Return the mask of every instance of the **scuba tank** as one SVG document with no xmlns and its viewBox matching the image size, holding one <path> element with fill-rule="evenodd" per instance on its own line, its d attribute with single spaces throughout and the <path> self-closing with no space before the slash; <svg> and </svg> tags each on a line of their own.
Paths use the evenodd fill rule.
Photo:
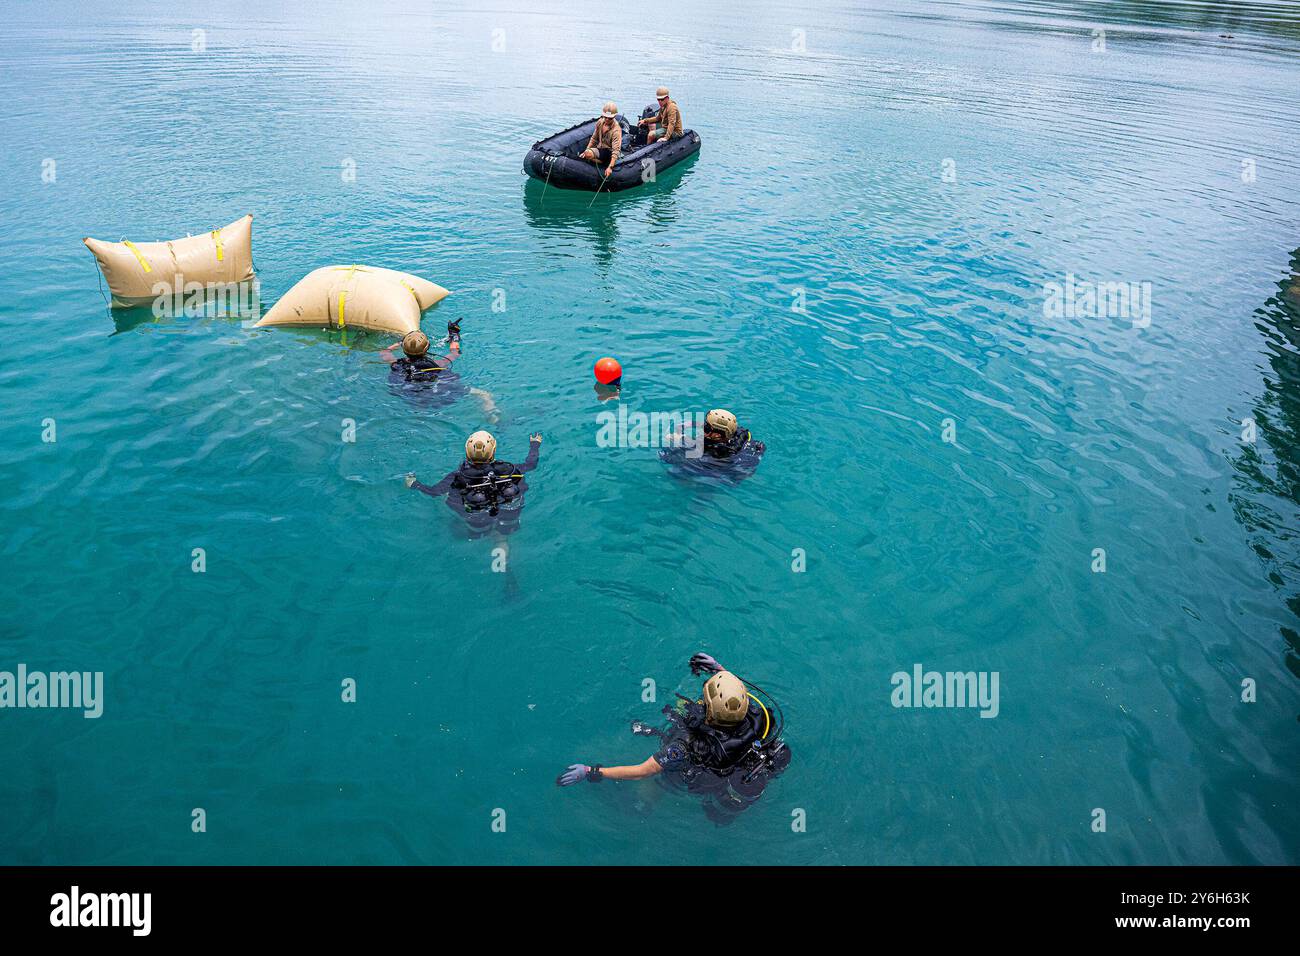
<svg viewBox="0 0 1300 956">
<path fill-rule="evenodd" d="M 479 474 L 468 475 L 463 468 L 461 474 L 466 482 L 459 487 L 466 512 L 480 512 L 486 510 L 491 517 L 498 515 L 501 505 L 515 502 L 521 495 L 520 485 L 522 476 L 515 473 L 503 475 L 495 472 L 494 464 L 484 469 L 475 469 Z M 513 473 L 513 464 L 510 468 Z"/>
<path fill-rule="evenodd" d="M 416 364 L 418 360 L 410 360 L 410 364 L 405 368 L 405 378 L 407 382 L 430 382 L 435 380 L 437 376 L 444 368 L 431 360 L 423 359 L 424 364 Z"/>
<path fill-rule="evenodd" d="M 747 784 L 785 768 L 791 758 L 788 748 L 781 738 L 783 715 L 778 705 L 768 697 L 770 707 L 751 692 L 751 704 L 744 720 L 735 728 L 724 729 L 708 725 L 703 704 L 678 694 L 678 704 L 665 706 L 663 711 L 669 719 L 669 726 L 661 735 L 669 744 L 670 749 L 677 748 L 689 766 L 682 774 L 688 783 L 705 770 L 723 778 L 741 771 L 740 783 Z M 778 722 L 773 725 L 772 710 L 778 715 Z M 767 697 L 765 692 L 745 682 L 750 687 Z"/>
<path fill-rule="evenodd" d="M 706 441 L 702 442 L 701 449 L 705 456 L 719 460 L 728 460 L 734 458 L 744 451 L 752 437 L 751 432 L 747 429 L 739 428 L 732 436 L 724 441 L 710 442 Z"/>
</svg>

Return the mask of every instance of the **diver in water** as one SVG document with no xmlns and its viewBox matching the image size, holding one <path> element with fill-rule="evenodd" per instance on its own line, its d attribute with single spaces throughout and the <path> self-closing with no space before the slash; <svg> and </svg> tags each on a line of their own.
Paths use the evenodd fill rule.
<svg viewBox="0 0 1300 956">
<path fill-rule="evenodd" d="M 432 382 L 460 356 L 460 319 L 447 324 L 449 355 L 443 357 L 445 364 L 427 355 L 431 343 L 421 330 L 410 331 L 397 343 L 392 344 L 380 354 L 384 359 L 391 362 L 390 369 L 394 377 L 406 382 Z M 399 346 L 405 355 L 394 361 L 395 352 Z"/>
<path fill-rule="evenodd" d="M 494 529 L 505 535 L 517 529 L 526 489 L 524 474 L 537 466 L 542 438 L 540 433 L 532 435 L 526 460 L 518 465 L 496 459 L 496 439 L 487 431 L 478 431 L 469 437 L 465 445 L 465 459 L 458 468 L 447 475 L 434 486 L 423 485 L 413 474 L 407 476 L 406 485 L 434 498 L 446 495 L 449 507 L 466 518 L 472 529 L 482 532 Z"/>
<path fill-rule="evenodd" d="M 765 444 L 755 440 L 748 429 L 741 428 L 735 415 L 724 409 L 713 409 L 706 415 L 702 435 L 693 442 L 683 441 L 672 447 L 661 450 L 660 457 L 678 473 L 705 475 L 722 475 L 738 481 L 754 473 L 765 450 Z"/>
<path fill-rule="evenodd" d="M 714 797 L 706 807 L 711 818 L 723 823 L 759 798 L 769 780 L 781 772 L 790 762 L 790 751 L 780 736 L 783 728 L 780 708 L 770 701 L 766 703 L 747 689 L 752 686 L 725 669 L 710 655 L 698 652 L 689 660 L 692 674 L 711 673 L 703 686 L 701 699 L 693 701 L 680 695 L 676 706 L 664 707 L 669 725 L 660 731 L 637 721 L 631 726 L 634 734 L 659 736 L 662 748 L 640 764 L 610 767 L 572 763 L 557 779 L 557 786 L 569 786 L 582 781 L 641 779 L 662 774 L 689 791 Z"/>
<path fill-rule="evenodd" d="M 451 363 L 461 356 L 460 319 L 447 323 L 448 343 L 448 355 L 435 358 L 428 355 L 430 343 L 426 335 L 420 330 L 409 332 L 400 341 L 389 346 L 381 354 L 381 358 L 390 363 L 390 383 L 421 405 L 446 405 L 468 393 L 478 398 L 490 421 L 497 421 L 497 409 L 490 393 L 476 388 L 467 388 L 458 375 L 449 370 Z M 402 358 L 394 358 L 399 346 L 404 354 Z"/>
</svg>

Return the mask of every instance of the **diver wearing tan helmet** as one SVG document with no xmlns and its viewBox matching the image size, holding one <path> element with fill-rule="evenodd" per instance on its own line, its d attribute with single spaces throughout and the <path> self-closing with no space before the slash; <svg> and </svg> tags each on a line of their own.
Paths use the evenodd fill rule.
<svg viewBox="0 0 1300 956">
<path fill-rule="evenodd" d="M 418 329 L 407 333 L 402 339 L 383 350 L 381 357 L 390 362 L 390 369 L 408 382 L 431 382 L 453 362 L 460 357 L 460 319 L 447 324 L 449 355 L 444 357 L 445 363 L 429 356 L 430 341 L 424 332 Z M 394 358 L 399 347 L 404 354 L 402 358 Z"/>
<path fill-rule="evenodd" d="M 678 471 L 693 474 L 724 474 L 733 479 L 744 478 L 754 471 L 766 449 L 764 443 L 754 439 L 750 431 L 742 427 L 733 413 L 724 409 L 712 409 L 705 416 L 701 431 L 694 441 L 684 439 L 660 452 L 660 458 Z"/>
<path fill-rule="evenodd" d="M 516 528 L 526 486 L 523 475 L 537 467 L 542 439 L 541 433 L 531 435 L 527 460 L 518 465 L 496 458 L 497 441 L 488 431 L 478 431 L 469 436 L 465 444 L 465 459 L 458 468 L 448 474 L 434 486 L 423 485 L 413 474 L 407 476 L 406 485 L 434 498 L 446 495 L 449 507 L 465 515 L 472 525 L 481 526 L 496 524 L 501 531 L 508 532 Z"/>
<path fill-rule="evenodd" d="M 618 162 L 622 147 L 622 127 L 617 117 L 618 113 L 615 103 L 606 102 L 585 150 L 580 154 L 580 158 L 587 160 L 603 168 L 603 174 L 606 178 L 611 174 L 613 166 Z"/>
<path fill-rule="evenodd" d="M 437 358 L 429 356 L 430 342 L 424 332 L 417 329 L 406 334 L 400 341 L 389 346 L 381 352 L 381 358 L 390 363 L 390 381 L 408 393 L 437 392 L 437 403 L 451 402 L 467 393 L 473 395 L 479 400 L 488 419 L 495 424 L 497 420 L 497 409 L 490 393 L 482 389 L 466 387 L 455 373 L 449 370 L 451 363 L 461 357 L 460 319 L 447 323 L 448 343 L 448 354 Z M 404 355 L 396 359 L 395 353 L 400 348 Z"/>
<path fill-rule="evenodd" d="M 705 418 L 703 434 L 704 453 L 717 458 L 731 457 L 742 449 L 751 439 L 750 433 L 740 428 L 738 420 L 734 414 L 724 409 L 713 409 L 708 412 Z"/>
<path fill-rule="evenodd" d="M 721 808 L 733 811 L 755 801 L 769 780 L 787 766 L 791 756 L 781 736 L 780 708 L 750 692 L 747 683 L 726 669 L 707 653 L 696 653 L 689 661 L 692 674 L 710 673 L 698 700 L 680 697 L 677 706 L 663 708 L 670 721 L 664 730 L 652 729 L 638 721 L 632 724 L 633 733 L 659 736 L 662 744 L 660 750 L 640 764 L 606 767 L 600 765 L 572 764 L 557 779 L 557 786 L 569 786 L 584 780 L 591 782 L 640 779 L 670 772 L 691 790 L 715 795 Z"/>
</svg>

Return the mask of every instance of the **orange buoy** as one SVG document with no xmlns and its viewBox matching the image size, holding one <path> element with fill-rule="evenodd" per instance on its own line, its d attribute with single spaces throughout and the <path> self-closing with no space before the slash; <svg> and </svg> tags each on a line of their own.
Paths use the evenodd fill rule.
<svg viewBox="0 0 1300 956">
<path fill-rule="evenodd" d="M 594 372 L 597 381 L 606 385 L 614 383 L 622 377 L 622 369 L 620 363 L 612 357 L 603 357 L 595 363 Z"/>
</svg>

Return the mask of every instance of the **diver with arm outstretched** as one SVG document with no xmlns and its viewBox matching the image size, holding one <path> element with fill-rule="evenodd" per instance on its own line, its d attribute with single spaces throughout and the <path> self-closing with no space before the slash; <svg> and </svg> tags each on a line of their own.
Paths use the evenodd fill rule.
<svg viewBox="0 0 1300 956">
<path fill-rule="evenodd" d="M 662 772 L 663 768 L 655 757 L 651 756 L 641 764 L 611 767 L 603 767 L 599 764 L 592 765 L 572 764 L 557 780 L 557 786 L 568 786 L 585 779 L 591 782 L 597 782 L 604 779 L 641 779 L 653 776 Z"/>
<path fill-rule="evenodd" d="M 393 371 L 402 373 L 408 381 L 423 378 L 429 378 L 444 370 L 460 356 L 460 319 L 447 324 L 449 354 L 432 358 L 427 355 L 430 344 L 426 335 L 418 329 L 408 333 L 400 340 L 386 347 L 380 354 L 381 359 L 390 363 Z M 402 358 L 396 357 L 399 349 L 404 353 Z M 446 364 L 442 364 L 439 359 L 445 360 Z"/>
<path fill-rule="evenodd" d="M 460 323 L 459 319 L 447 323 L 448 355 L 432 356 L 428 354 L 430 343 L 426 335 L 420 330 L 409 332 L 398 342 L 391 344 L 381 351 L 380 358 L 390 364 L 391 381 L 417 394 L 424 392 L 442 395 L 444 402 L 453 401 L 466 391 L 479 401 L 488 420 L 494 424 L 500 418 L 492 394 L 482 388 L 465 386 L 449 367 L 462 356 Z"/>
<path fill-rule="evenodd" d="M 449 473 L 433 486 L 422 484 L 413 473 L 406 476 L 405 484 L 435 499 L 456 491 L 461 499 L 457 503 L 470 512 L 489 510 L 495 517 L 498 507 L 508 502 L 522 503 L 524 474 L 536 468 L 539 460 L 542 437 L 539 432 L 530 436 L 529 450 L 525 461 L 517 465 L 496 459 L 496 438 L 486 431 L 480 431 L 469 436 L 465 446 L 465 459 L 458 468 Z"/>
<path fill-rule="evenodd" d="M 711 656 L 701 652 L 692 656 L 689 663 L 693 674 L 711 674 L 703 689 L 704 723 L 714 732 L 728 738 L 745 721 L 750 709 L 749 696 L 742 681 L 724 668 Z M 604 779 L 641 779 L 659 774 L 665 769 L 674 769 L 684 762 L 685 754 L 680 747 L 668 743 L 663 749 L 640 764 L 606 767 L 599 764 L 588 765 L 577 763 L 570 765 L 557 779 L 557 786 L 569 786 L 581 781 L 598 782 Z M 726 757 L 719 757 L 708 762 L 720 765 Z"/>
</svg>

